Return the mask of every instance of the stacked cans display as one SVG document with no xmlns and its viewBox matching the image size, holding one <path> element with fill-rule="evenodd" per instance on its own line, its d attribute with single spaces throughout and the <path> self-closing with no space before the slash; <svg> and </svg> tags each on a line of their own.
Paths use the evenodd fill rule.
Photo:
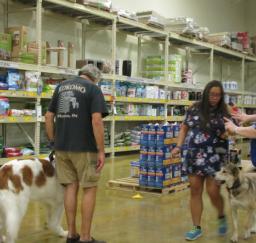
<svg viewBox="0 0 256 243">
<path fill-rule="evenodd" d="M 178 124 L 167 124 L 150 124 L 142 125 L 142 128 L 140 142 L 141 149 L 140 150 L 140 171 L 139 182 L 141 186 L 154 187 L 160 188 L 170 186 L 172 178 L 181 177 L 181 164 L 171 164 L 171 150 L 175 145 L 172 139 L 178 136 L 180 125 Z"/>
</svg>

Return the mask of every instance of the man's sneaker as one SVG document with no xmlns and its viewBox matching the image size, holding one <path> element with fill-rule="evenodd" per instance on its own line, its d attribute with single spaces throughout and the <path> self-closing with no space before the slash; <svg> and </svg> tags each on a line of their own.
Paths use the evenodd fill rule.
<svg viewBox="0 0 256 243">
<path fill-rule="evenodd" d="M 196 226 L 195 226 L 188 232 L 187 232 L 185 236 L 186 240 L 192 241 L 197 239 L 198 238 L 202 235 L 202 230 Z"/>
<path fill-rule="evenodd" d="M 80 235 L 76 234 L 78 235 L 71 238 L 68 237 L 66 240 L 66 243 L 78 243 L 80 238 Z"/>
<path fill-rule="evenodd" d="M 78 241 L 78 243 L 108 243 L 105 241 L 97 240 L 92 237 L 92 240 L 88 241 Z"/>
<path fill-rule="evenodd" d="M 223 218 L 219 218 L 218 221 L 218 234 L 221 236 L 226 234 L 228 229 L 226 217 L 221 217 Z"/>
</svg>

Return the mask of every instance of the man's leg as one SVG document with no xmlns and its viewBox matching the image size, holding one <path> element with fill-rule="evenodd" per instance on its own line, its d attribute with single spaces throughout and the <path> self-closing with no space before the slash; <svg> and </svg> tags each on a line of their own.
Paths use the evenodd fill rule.
<svg viewBox="0 0 256 243">
<path fill-rule="evenodd" d="M 74 182 L 74 183 L 66 185 L 65 189 L 64 202 L 65 209 L 67 222 L 68 230 L 68 237 L 70 238 L 76 236 L 77 236 L 76 225 L 76 220 L 77 202 L 77 196 L 79 187 L 78 182 Z"/>
<path fill-rule="evenodd" d="M 81 209 L 82 219 L 80 236 L 80 240 L 82 241 L 86 241 L 91 240 L 91 234 L 90 236 L 91 227 L 94 211 L 96 199 L 96 195 L 97 187 L 91 187 L 89 188 L 83 188 L 83 192 Z"/>
</svg>

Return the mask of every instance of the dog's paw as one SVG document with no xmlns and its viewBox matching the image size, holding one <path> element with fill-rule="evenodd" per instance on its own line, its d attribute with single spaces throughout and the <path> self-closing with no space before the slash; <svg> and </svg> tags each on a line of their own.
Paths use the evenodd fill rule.
<svg viewBox="0 0 256 243">
<path fill-rule="evenodd" d="M 239 242 L 238 241 L 238 234 L 237 236 L 236 234 L 232 236 L 230 240 L 230 242 L 235 243 Z"/>
<path fill-rule="evenodd" d="M 60 230 L 58 234 L 60 237 L 66 238 L 68 235 L 68 231 L 64 231 L 63 228 L 61 232 Z"/>
<path fill-rule="evenodd" d="M 252 231 L 248 230 L 244 233 L 244 238 L 245 240 L 250 238 L 251 236 L 251 232 Z"/>
<path fill-rule="evenodd" d="M 6 242 L 6 236 L 2 235 L 0 237 L 0 243 L 2 243 Z"/>
</svg>

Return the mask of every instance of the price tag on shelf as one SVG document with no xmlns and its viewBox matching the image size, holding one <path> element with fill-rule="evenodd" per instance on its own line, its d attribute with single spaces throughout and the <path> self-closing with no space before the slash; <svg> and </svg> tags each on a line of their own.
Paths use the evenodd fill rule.
<svg viewBox="0 0 256 243">
<path fill-rule="evenodd" d="M 36 108 L 36 114 L 38 120 L 42 115 L 42 106 L 41 105 L 37 105 Z"/>
<path fill-rule="evenodd" d="M 11 116 L 6 119 L 8 123 L 9 122 L 17 122 L 18 121 L 17 117 L 13 117 Z"/>
<path fill-rule="evenodd" d="M 61 69 L 61 71 L 63 74 L 72 75 L 77 75 L 78 73 L 79 72 L 75 69 L 72 69 L 65 68 Z"/>
<path fill-rule="evenodd" d="M 24 116 L 23 118 L 24 122 L 32 122 L 32 117 L 30 116 Z"/>
<path fill-rule="evenodd" d="M 0 63 L 0 67 L 7 68 L 19 68 L 19 64 L 14 62 L 10 62 L 1 60 Z"/>
</svg>

